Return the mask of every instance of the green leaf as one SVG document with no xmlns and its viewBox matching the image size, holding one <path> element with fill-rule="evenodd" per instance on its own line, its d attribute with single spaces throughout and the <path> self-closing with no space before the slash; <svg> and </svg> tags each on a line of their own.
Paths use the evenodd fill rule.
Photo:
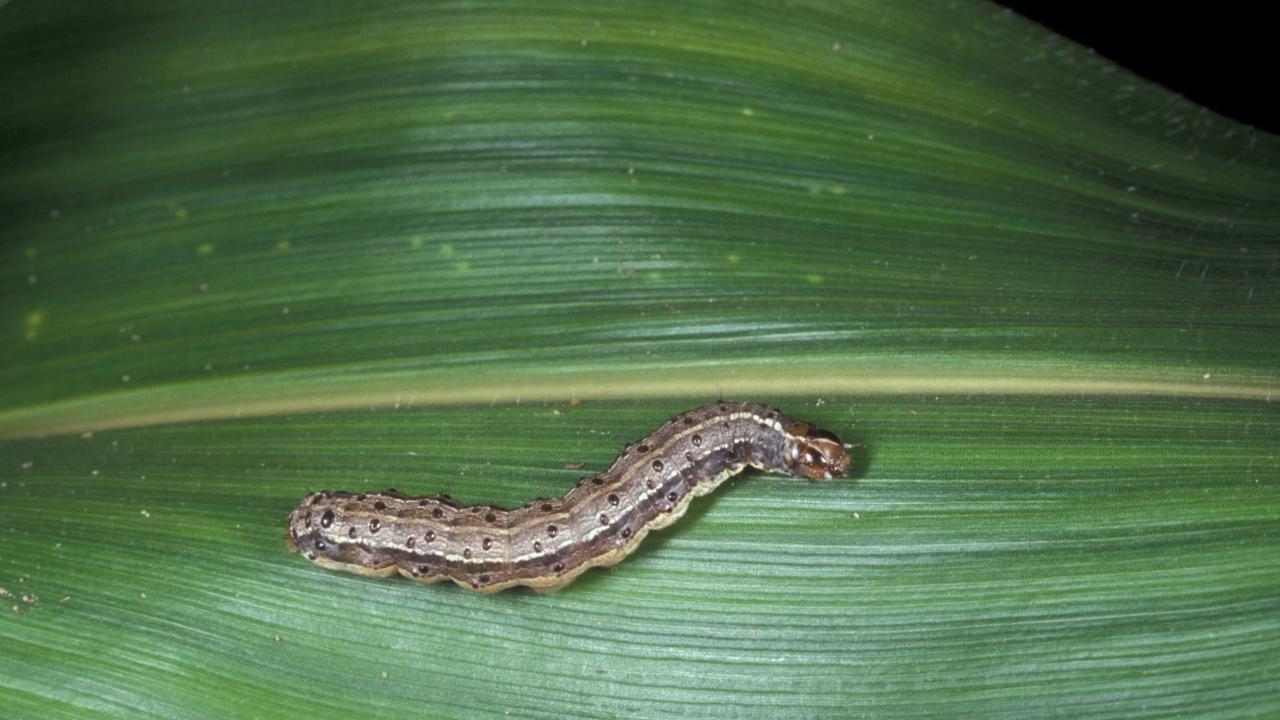
<svg viewBox="0 0 1280 720">
<path fill-rule="evenodd" d="M 25 717 L 422 717 L 1272 716 L 1280 712 L 1280 418 L 1271 399 L 1280 378 L 1280 143 L 1153 86 L 1082 48 L 987 3 L 415 3 L 391 0 L 355 7 L 337 4 L 0 2 L 0 716 Z M 284 550 L 284 516 L 312 489 L 397 489 L 508 506 L 563 492 L 672 414 L 724 396 L 772 403 L 858 443 L 853 478 L 828 484 L 747 475 L 706 498 L 612 571 L 593 571 L 557 594 L 495 594 L 327 572 Z"/>
</svg>

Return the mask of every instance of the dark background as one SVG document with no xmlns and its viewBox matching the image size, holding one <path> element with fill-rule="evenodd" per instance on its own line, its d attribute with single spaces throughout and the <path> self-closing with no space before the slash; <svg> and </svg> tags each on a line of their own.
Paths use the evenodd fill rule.
<svg viewBox="0 0 1280 720">
<path fill-rule="evenodd" d="M 1280 65 L 1274 45 L 1275 25 L 1262 16 L 1267 4 L 1248 4 L 1234 0 L 1184 5 L 1087 0 L 1065 3 L 1024 0 L 1005 0 L 1001 4 L 1083 45 L 1138 74 L 1230 118 L 1272 133 L 1280 133 L 1277 110 L 1275 67 Z"/>
</svg>

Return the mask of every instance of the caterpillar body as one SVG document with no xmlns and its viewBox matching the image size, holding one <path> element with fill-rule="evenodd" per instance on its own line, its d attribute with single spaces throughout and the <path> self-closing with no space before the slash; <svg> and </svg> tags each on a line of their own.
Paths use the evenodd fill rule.
<svg viewBox="0 0 1280 720">
<path fill-rule="evenodd" d="M 562 498 L 536 501 L 511 510 L 482 505 L 462 507 L 446 495 L 410 497 L 392 490 L 359 494 L 324 490 L 305 497 L 288 516 L 286 546 L 322 567 L 378 576 L 398 574 L 427 583 L 449 580 L 476 592 L 489 593 L 520 585 L 545 593 L 564 587 L 590 568 L 613 566 L 632 552 L 649 532 L 669 526 L 684 514 L 692 498 L 707 494 L 746 467 L 815 481 L 846 475 L 851 459 L 847 447 L 835 434 L 761 404 L 720 402 L 676 415 L 646 437 L 627 446 L 606 471 L 582 479 Z"/>
</svg>

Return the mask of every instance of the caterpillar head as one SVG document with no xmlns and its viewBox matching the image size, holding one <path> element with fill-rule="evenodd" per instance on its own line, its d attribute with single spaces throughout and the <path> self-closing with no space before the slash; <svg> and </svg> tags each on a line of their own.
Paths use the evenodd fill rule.
<svg viewBox="0 0 1280 720">
<path fill-rule="evenodd" d="M 850 465 L 851 457 L 846 445 L 835 434 L 805 422 L 794 422 L 786 428 L 786 439 L 784 445 L 783 461 L 792 475 L 813 480 L 830 479 L 846 474 Z"/>
</svg>

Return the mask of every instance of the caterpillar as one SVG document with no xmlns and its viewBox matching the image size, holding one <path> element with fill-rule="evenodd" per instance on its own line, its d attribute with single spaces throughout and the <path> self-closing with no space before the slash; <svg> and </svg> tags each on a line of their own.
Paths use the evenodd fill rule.
<svg viewBox="0 0 1280 720">
<path fill-rule="evenodd" d="M 591 567 L 612 567 L 633 551 L 649 532 L 667 527 L 683 516 L 692 498 L 707 494 L 747 467 L 810 480 L 830 479 L 847 474 L 851 460 L 848 447 L 835 434 L 761 404 L 720 402 L 676 415 L 646 437 L 627 446 L 605 471 L 582 479 L 562 498 L 536 501 L 511 510 L 482 505 L 462 506 L 446 495 L 411 497 L 392 490 L 359 494 L 326 490 L 307 495 L 288 516 L 286 546 L 322 567 L 376 576 L 399 574 L 428 584 L 447 579 L 479 593 L 493 593 L 521 584 L 541 593 L 561 589 Z"/>
</svg>

